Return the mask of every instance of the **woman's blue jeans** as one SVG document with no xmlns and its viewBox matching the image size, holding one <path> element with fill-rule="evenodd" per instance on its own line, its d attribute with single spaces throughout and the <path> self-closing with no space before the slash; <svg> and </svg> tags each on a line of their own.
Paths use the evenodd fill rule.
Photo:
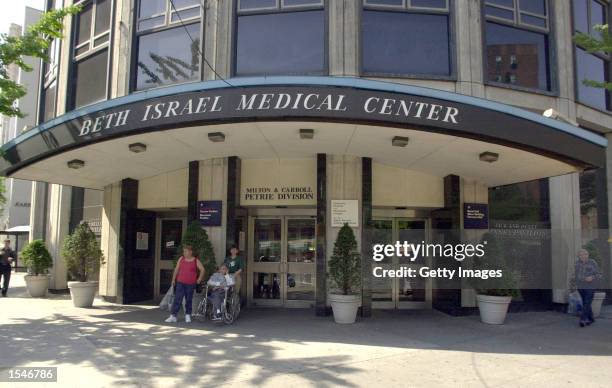
<svg viewBox="0 0 612 388">
<path fill-rule="evenodd" d="M 185 315 L 191 315 L 192 311 L 192 304 L 193 296 L 196 286 L 196 284 L 191 285 L 178 282 L 176 284 L 176 290 L 171 312 L 172 315 L 176 316 L 179 310 L 184 297 L 185 300 Z"/>
</svg>

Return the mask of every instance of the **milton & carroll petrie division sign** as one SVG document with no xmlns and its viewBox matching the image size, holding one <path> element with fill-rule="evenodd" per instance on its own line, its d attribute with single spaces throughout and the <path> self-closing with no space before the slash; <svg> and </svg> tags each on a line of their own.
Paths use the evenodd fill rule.
<svg viewBox="0 0 612 388">
<path fill-rule="evenodd" d="M 135 101 L 135 94 L 124 101 L 133 101 L 106 108 L 104 103 L 82 110 L 83 114 L 72 119 L 51 121 L 37 134 L 21 139 L 5 149 L 4 159 L 0 169 L 8 173 L 38 158 L 58 153 L 65 149 L 118 136 L 128 136 L 136 133 L 207 124 L 270 120 L 292 120 L 346 122 L 413 128 L 481 139 L 528 149 L 579 165 L 600 165 L 603 161 L 601 146 L 541 123 L 480 106 L 418 95 L 341 86 L 264 85 L 218 88 L 145 98 Z"/>
</svg>

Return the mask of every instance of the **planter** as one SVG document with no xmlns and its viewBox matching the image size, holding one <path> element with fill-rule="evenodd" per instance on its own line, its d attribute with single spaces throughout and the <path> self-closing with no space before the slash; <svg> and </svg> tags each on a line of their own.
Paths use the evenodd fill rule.
<svg viewBox="0 0 612 388">
<path fill-rule="evenodd" d="M 45 297 L 48 289 L 49 283 L 49 275 L 25 275 L 25 279 L 27 290 L 31 297 L 36 298 L 40 298 Z"/>
<path fill-rule="evenodd" d="M 593 298 L 593 300 L 591 306 L 593 314 L 593 317 L 596 318 L 600 316 L 601 310 L 602 305 L 604 300 L 605 300 L 606 294 L 605 292 L 595 292 Z"/>
<path fill-rule="evenodd" d="M 512 296 L 492 296 L 479 294 L 477 297 L 481 320 L 483 323 L 500 325 L 504 323 L 507 313 L 509 305 L 512 299 Z"/>
<path fill-rule="evenodd" d="M 359 306 L 359 295 L 346 295 L 330 294 L 329 298 L 332 309 L 335 322 L 341 324 L 351 324 L 355 322 L 358 308 Z"/>
<path fill-rule="evenodd" d="M 68 282 L 68 287 L 70 290 L 72 300 L 75 307 L 91 307 L 93 303 L 96 292 L 98 289 L 98 282 L 92 282 Z"/>
</svg>

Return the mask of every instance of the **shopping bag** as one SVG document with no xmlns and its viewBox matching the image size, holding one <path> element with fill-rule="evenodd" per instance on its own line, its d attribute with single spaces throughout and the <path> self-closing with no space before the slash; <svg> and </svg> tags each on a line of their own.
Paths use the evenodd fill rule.
<svg viewBox="0 0 612 388">
<path fill-rule="evenodd" d="M 173 287 L 170 287 L 165 295 L 161 301 L 159 305 L 159 308 L 163 310 L 166 309 L 170 310 L 171 307 L 173 302 L 174 296 L 174 291 Z"/>
<path fill-rule="evenodd" d="M 569 294 L 568 299 L 568 314 L 579 315 L 581 314 L 583 305 L 581 297 L 579 292 L 578 291 L 574 291 Z"/>
</svg>

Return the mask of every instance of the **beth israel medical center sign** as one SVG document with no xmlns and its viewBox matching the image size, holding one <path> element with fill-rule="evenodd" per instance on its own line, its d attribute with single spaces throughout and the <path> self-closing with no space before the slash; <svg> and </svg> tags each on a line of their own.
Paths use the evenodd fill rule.
<svg viewBox="0 0 612 388">
<path fill-rule="evenodd" d="M 36 160 L 97 141 L 144 132 L 220 123 L 293 120 L 355 123 L 432 131 L 499 143 L 540 153 L 580 166 L 602 165 L 605 159 L 601 146 L 582 137 L 554 127 L 526 114 L 509 114 L 500 109 L 492 109 L 489 103 L 456 94 L 412 87 L 403 93 L 398 85 L 369 81 L 369 85 L 381 85 L 381 90 L 334 84 L 334 78 L 330 77 L 330 85 L 301 84 L 277 85 L 268 83 L 226 87 L 212 87 L 206 82 L 180 87 L 171 87 L 133 94 L 80 109 L 46 123 L 3 147 L 4 156 L 0 163 L 0 173 L 9 174 Z M 202 131 L 215 131 L 213 126 Z"/>
</svg>

